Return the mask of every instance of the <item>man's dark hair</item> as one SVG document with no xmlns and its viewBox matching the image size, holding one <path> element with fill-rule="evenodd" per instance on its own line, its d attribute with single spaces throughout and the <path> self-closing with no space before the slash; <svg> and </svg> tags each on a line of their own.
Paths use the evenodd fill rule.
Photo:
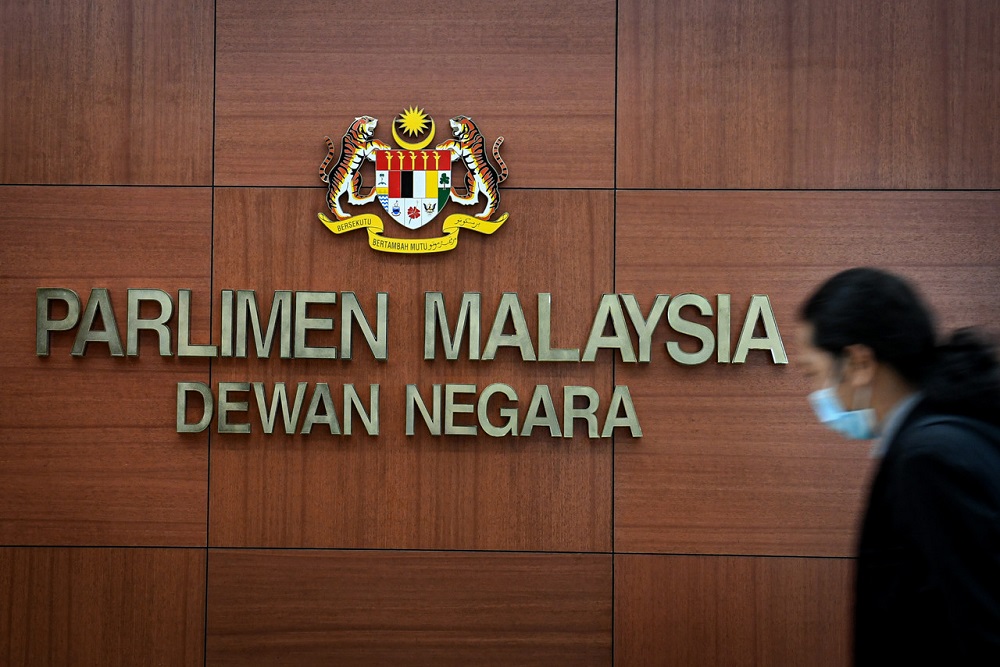
<svg viewBox="0 0 1000 667">
<path fill-rule="evenodd" d="M 970 329 L 957 330 L 945 343 L 937 344 L 931 312 L 913 287 L 902 278 L 876 268 L 852 268 L 837 274 L 825 282 L 801 307 L 800 317 L 813 326 L 813 345 L 840 357 L 847 345 L 863 344 L 872 350 L 877 360 L 891 367 L 941 409 L 994 422 L 1000 421 L 1000 367 L 994 346 L 982 334 Z"/>
</svg>

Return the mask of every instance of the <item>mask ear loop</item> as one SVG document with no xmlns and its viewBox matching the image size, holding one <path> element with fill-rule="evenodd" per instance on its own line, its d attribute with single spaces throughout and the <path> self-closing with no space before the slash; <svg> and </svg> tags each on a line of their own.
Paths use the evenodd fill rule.
<svg viewBox="0 0 1000 667">
<path fill-rule="evenodd" d="M 852 411 L 861 411 L 866 413 L 867 419 L 870 428 L 873 433 L 878 433 L 879 429 L 872 405 L 873 385 L 869 384 L 862 387 L 852 390 Z M 858 407 L 858 395 L 860 391 L 864 399 L 864 407 Z"/>
<path fill-rule="evenodd" d="M 845 358 L 843 355 L 843 351 L 840 353 L 835 355 L 832 368 L 833 372 L 830 387 L 836 392 L 839 385 L 843 382 L 844 376 Z"/>
<path fill-rule="evenodd" d="M 866 386 L 852 390 L 851 404 L 850 411 L 865 410 L 870 410 L 873 388 L 871 384 Z M 835 358 L 834 367 L 837 377 L 834 385 L 835 389 L 843 382 L 844 378 L 846 363 L 846 356 L 843 351 Z M 863 392 L 865 407 L 859 407 L 858 392 Z"/>
<path fill-rule="evenodd" d="M 852 399 L 852 410 L 867 410 L 871 409 L 872 387 L 871 385 L 867 385 L 855 390 Z M 863 392 L 865 399 L 865 407 L 858 407 L 857 396 L 858 392 Z"/>
</svg>

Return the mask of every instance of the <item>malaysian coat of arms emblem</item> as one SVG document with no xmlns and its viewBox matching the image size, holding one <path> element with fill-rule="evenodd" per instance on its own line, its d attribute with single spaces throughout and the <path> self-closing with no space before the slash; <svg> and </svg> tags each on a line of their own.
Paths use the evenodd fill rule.
<svg viewBox="0 0 1000 667">
<path fill-rule="evenodd" d="M 356 118 L 343 137 L 336 163 L 337 145 L 327 136 L 328 154 L 319 169 L 321 180 L 328 185 L 326 201 L 334 220 L 322 213 L 317 216 L 327 228 L 338 234 L 363 228 L 368 231 L 370 248 L 387 252 L 410 253 L 442 252 L 456 248 L 459 230 L 468 229 L 491 235 L 507 220 L 506 213 L 491 221 L 500 203 L 499 184 L 507 178 L 508 172 L 499 150 L 504 138 L 499 136 L 492 145 L 492 163 L 487 154 L 485 139 L 471 118 L 459 115 L 448 122 L 453 137 L 428 150 L 436 130 L 434 121 L 421 110 L 412 106 L 395 118 L 391 130 L 397 148 L 373 137 L 379 120 L 368 115 Z M 345 210 L 343 198 L 349 206 L 362 206 L 377 200 L 394 222 L 413 231 L 432 221 L 450 200 L 465 206 L 482 205 L 483 209 L 473 215 L 453 214 L 446 217 L 442 228 L 443 236 L 429 239 L 394 238 L 383 235 L 384 223 L 380 217 L 371 213 L 355 215 Z M 375 183 L 365 191 L 361 170 L 366 160 L 375 163 Z M 452 167 L 457 162 L 467 170 L 460 185 L 453 182 Z M 406 135 L 425 135 L 419 141 L 408 141 L 402 137 Z"/>
</svg>

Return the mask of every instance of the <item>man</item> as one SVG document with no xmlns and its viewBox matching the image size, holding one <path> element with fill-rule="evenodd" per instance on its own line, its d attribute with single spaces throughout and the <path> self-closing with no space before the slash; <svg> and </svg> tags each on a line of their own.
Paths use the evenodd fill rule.
<svg viewBox="0 0 1000 667">
<path fill-rule="evenodd" d="M 819 420 L 851 439 L 878 439 L 874 454 L 882 458 L 871 488 L 858 546 L 855 612 L 855 663 L 861 665 L 1000 665 L 1000 364 L 992 347 L 970 331 L 958 331 L 945 345 L 937 345 L 931 314 L 910 285 L 901 278 L 874 268 L 844 270 L 824 283 L 802 306 L 801 360 L 814 385 L 810 399 Z"/>
</svg>

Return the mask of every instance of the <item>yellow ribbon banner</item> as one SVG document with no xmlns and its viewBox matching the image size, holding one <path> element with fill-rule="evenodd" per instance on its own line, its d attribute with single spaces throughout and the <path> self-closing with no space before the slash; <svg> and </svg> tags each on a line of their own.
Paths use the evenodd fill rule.
<svg viewBox="0 0 1000 667">
<path fill-rule="evenodd" d="M 320 212 L 317 217 L 329 230 L 336 234 L 341 234 L 358 229 L 364 228 L 368 230 L 369 244 L 372 249 L 385 252 L 416 254 L 450 251 L 457 246 L 460 229 L 467 229 L 488 235 L 494 233 L 508 219 L 508 212 L 495 221 L 488 221 L 464 214 L 451 214 L 445 220 L 443 226 L 444 236 L 424 239 L 412 239 L 396 238 L 381 236 L 384 229 L 384 222 L 376 214 L 364 214 L 337 221 L 332 220 Z"/>
</svg>

